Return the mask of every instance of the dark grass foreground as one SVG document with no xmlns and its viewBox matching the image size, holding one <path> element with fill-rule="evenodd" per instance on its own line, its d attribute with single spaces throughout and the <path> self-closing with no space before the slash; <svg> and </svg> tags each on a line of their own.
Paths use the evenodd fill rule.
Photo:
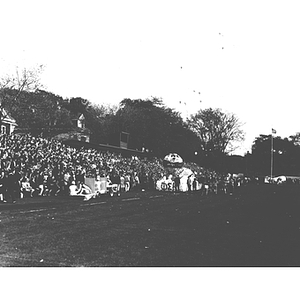
<svg viewBox="0 0 300 300">
<path fill-rule="evenodd" d="M 128 193 L 119 198 L 104 197 L 84 203 L 81 199 L 75 200 L 58 198 L 22 199 L 16 205 L 0 204 L 0 266 L 143 266 L 300 266 L 300 186 L 290 186 L 250 185 L 241 188 L 232 196 L 215 195 L 204 198 L 197 193 L 192 195 L 152 192 L 154 193 Z"/>
</svg>

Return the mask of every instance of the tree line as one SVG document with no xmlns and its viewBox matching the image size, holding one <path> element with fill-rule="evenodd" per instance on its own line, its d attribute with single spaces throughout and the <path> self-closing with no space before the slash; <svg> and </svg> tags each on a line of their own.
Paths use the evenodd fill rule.
<svg viewBox="0 0 300 300">
<path fill-rule="evenodd" d="M 231 152 L 230 143 L 243 136 L 241 129 L 237 126 L 235 135 L 230 136 L 230 131 L 234 130 L 234 124 L 229 128 L 227 116 L 221 110 L 205 109 L 185 120 L 181 117 L 180 113 L 166 106 L 161 99 L 156 98 L 148 99 L 124 99 L 116 106 L 110 106 L 94 104 L 80 97 L 67 99 L 43 90 L 23 91 L 17 96 L 18 91 L 14 89 L 7 89 L 1 92 L 5 95 L 5 108 L 16 121 L 20 130 L 25 130 L 35 134 L 42 134 L 46 136 L 52 136 L 65 131 L 71 130 L 74 126 L 72 117 L 81 112 L 85 117 L 85 122 L 90 134 L 90 142 L 97 144 L 119 145 L 121 131 L 129 134 L 128 148 L 147 152 L 151 155 L 161 157 L 170 152 L 175 152 L 179 154 L 186 160 L 190 161 L 216 159 Z M 232 124 L 237 121 L 231 119 Z"/>
</svg>

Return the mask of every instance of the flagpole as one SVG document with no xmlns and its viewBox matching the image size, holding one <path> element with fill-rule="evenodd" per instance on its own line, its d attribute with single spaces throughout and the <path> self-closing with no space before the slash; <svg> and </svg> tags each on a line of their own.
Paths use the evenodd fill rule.
<svg viewBox="0 0 300 300">
<path fill-rule="evenodd" d="M 273 131 L 271 134 L 271 173 L 270 175 L 271 179 L 271 183 L 273 179 Z"/>
</svg>

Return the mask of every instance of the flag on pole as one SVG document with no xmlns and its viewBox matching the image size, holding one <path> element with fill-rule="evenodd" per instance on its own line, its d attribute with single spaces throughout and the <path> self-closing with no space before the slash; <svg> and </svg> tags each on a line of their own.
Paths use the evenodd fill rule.
<svg viewBox="0 0 300 300">
<path fill-rule="evenodd" d="M 272 128 L 272 134 L 276 134 L 277 133 L 275 129 Z"/>
</svg>

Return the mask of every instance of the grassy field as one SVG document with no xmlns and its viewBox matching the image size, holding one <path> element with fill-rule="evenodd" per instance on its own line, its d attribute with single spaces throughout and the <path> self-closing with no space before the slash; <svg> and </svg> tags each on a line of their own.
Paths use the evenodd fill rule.
<svg viewBox="0 0 300 300">
<path fill-rule="evenodd" d="M 0 232 L 1 236 L 0 253 L 0 266 L 44 267 L 57 266 L 69 267 L 157 266 L 300 266 L 300 186 L 249 185 L 236 190 L 233 196 L 216 195 L 202 197 L 197 193 L 191 195 L 156 192 L 130 192 L 118 197 L 110 198 L 106 196 L 86 202 L 81 199 L 59 198 L 38 198 L 18 200 L 17 204 L 0 204 Z"/>
</svg>

